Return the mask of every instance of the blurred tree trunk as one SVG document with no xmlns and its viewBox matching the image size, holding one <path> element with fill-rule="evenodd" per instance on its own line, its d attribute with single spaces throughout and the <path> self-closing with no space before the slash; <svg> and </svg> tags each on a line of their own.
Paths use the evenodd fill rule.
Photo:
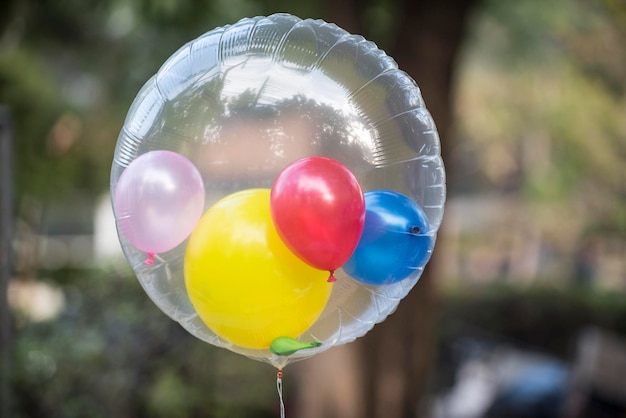
<svg viewBox="0 0 626 418">
<path fill-rule="evenodd" d="M 435 250 L 435 255 L 417 285 L 399 305 L 398 310 L 364 337 L 352 344 L 335 348 L 297 365 L 300 379 L 297 417 L 304 418 L 406 418 L 420 416 L 418 409 L 424 402 L 429 386 L 435 358 L 436 328 L 439 307 L 436 280 L 438 266 L 442 261 Z M 452 0 L 444 2 L 433 0 L 403 0 L 397 11 L 395 40 L 386 52 L 398 62 L 400 68 L 412 76 L 418 83 L 427 106 L 435 121 L 442 141 L 442 154 L 445 162 L 451 148 L 448 137 L 452 121 L 453 75 L 467 20 L 476 0 Z M 362 0 L 349 0 L 330 4 L 328 20 L 353 33 L 363 33 L 363 15 L 366 5 Z"/>
</svg>

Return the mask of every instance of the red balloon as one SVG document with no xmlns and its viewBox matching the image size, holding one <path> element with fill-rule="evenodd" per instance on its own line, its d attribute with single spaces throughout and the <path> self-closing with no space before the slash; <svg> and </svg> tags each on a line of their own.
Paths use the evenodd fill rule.
<svg viewBox="0 0 626 418">
<path fill-rule="evenodd" d="M 347 261 L 354 251 L 363 231 L 365 216 L 365 206 L 363 193 L 356 177 L 340 162 L 330 158 L 315 156 L 301 159 L 289 165 L 280 173 L 271 190 L 271 215 L 278 233 L 288 248 L 301 259 L 313 267 L 330 272 L 329 281 L 334 281 L 333 272 Z"/>
</svg>

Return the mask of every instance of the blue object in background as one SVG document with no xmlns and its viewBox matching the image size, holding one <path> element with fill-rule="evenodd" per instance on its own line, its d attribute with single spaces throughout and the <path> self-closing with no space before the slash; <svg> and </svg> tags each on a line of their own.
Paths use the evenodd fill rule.
<svg viewBox="0 0 626 418">
<path fill-rule="evenodd" d="M 563 417 L 563 409 L 565 405 L 571 374 L 570 370 L 564 365 L 555 361 L 545 361 L 529 367 L 508 385 L 500 390 L 489 409 L 485 414 L 483 418 L 556 418 Z M 614 415 L 601 415 L 608 417 Z"/>
<path fill-rule="evenodd" d="M 366 214 L 364 229 L 359 242 L 353 254 L 343 268 L 346 273 L 358 281 L 371 285 L 384 285 L 394 283 L 409 277 L 415 270 L 424 266 L 429 258 L 434 244 L 434 240 L 428 220 L 422 208 L 416 203 L 407 197 L 397 192 L 386 190 L 375 190 L 364 193 Z"/>
</svg>

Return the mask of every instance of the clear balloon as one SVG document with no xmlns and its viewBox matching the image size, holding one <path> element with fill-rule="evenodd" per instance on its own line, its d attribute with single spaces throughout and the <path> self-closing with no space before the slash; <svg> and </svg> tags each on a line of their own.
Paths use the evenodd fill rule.
<svg viewBox="0 0 626 418">
<path fill-rule="evenodd" d="M 120 231 L 136 248 L 149 254 L 149 264 L 154 254 L 169 251 L 184 241 L 192 231 L 203 212 L 205 197 L 203 180 L 195 166 L 185 157 L 175 152 L 162 150 L 148 152 L 138 157 L 123 171 L 116 188 L 113 201 L 116 220 Z"/>
<path fill-rule="evenodd" d="M 259 16 L 214 29 L 180 47 L 143 86 L 130 108 L 117 142 L 111 173 L 111 194 L 115 196 L 123 174 L 136 159 L 154 150 L 170 150 L 187 156 L 197 168 L 204 181 L 206 208 L 231 194 L 250 189 L 271 189 L 280 173 L 296 160 L 313 157 L 327 157 L 338 161 L 354 175 L 362 191 L 389 190 L 402 194 L 420 206 L 428 219 L 433 242 L 443 216 L 446 191 L 445 174 L 436 127 L 425 105 L 415 81 L 399 68 L 394 60 L 367 40 L 321 20 L 302 19 L 286 14 L 276 14 L 267 17 Z M 158 262 L 151 266 L 144 264 L 145 252 L 135 247 L 124 233 L 119 234 L 125 255 L 147 294 L 160 309 L 196 337 L 206 342 L 255 359 L 282 366 L 360 337 L 392 313 L 420 278 L 423 267 L 416 268 L 405 278 L 386 285 L 371 286 L 350 277 L 342 267 L 337 268 L 331 294 L 320 315 L 301 335 L 278 340 L 268 349 L 251 348 L 233 343 L 220 336 L 204 322 L 192 303 L 184 277 L 187 240 L 169 251 L 157 254 Z M 327 286 L 328 271 L 314 269 L 320 274 L 319 285 Z M 221 271 L 212 270 L 203 280 L 220 280 Z M 240 232 L 234 218 L 223 222 Z M 249 271 L 244 274 L 250 281 L 254 272 Z M 282 320 L 290 321 L 289 315 L 281 315 Z M 336 222 L 333 217 L 323 221 Z"/>
<path fill-rule="evenodd" d="M 365 210 L 363 193 L 356 177 L 341 163 L 331 158 L 314 156 L 298 160 L 287 167 L 280 173 L 271 190 L 271 214 L 279 234 L 288 247 L 303 260 L 316 268 L 331 271 L 330 281 L 334 280 L 333 272 L 348 260 L 357 244 L 362 232 L 365 218 Z"/>
<path fill-rule="evenodd" d="M 419 205 L 402 194 L 388 190 L 366 191 L 365 196 L 366 215 L 363 233 L 355 250 L 348 262 L 343 266 L 343 270 L 350 276 L 366 284 L 375 285 L 387 285 L 405 279 L 418 269 L 423 268 L 431 254 L 434 242 L 430 225 L 424 212 Z"/>
<path fill-rule="evenodd" d="M 199 316 L 213 332 L 230 343 L 243 348 L 268 350 L 273 341 L 280 337 L 297 338 L 307 330 L 317 319 L 326 305 L 333 286 L 324 281 L 324 273 L 306 264 L 292 253 L 283 243 L 272 224 L 270 212 L 270 189 L 249 189 L 229 195 L 210 207 L 202 217 L 190 238 L 185 257 L 185 282 L 190 299 Z"/>
</svg>

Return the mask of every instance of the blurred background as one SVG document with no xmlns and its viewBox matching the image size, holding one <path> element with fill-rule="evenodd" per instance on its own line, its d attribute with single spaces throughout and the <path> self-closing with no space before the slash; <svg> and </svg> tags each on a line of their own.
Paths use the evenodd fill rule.
<svg viewBox="0 0 626 418">
<path fill-rule="evenodd" d="M 0 6 L 0 233 L 1 284 L 0 289 L 0 417 L 275 417 L 280 413 L 273 368 L 198 341 L 157 309 L 140 288 L 118 246 L 108 192 L 113 151 L 128 108 L 141 86 L 177 48 L 205 32 L 245 17 L 281 12 L 327 20 L 374 41 L 417 81 L 440 132 L 448 179 L 448 202 L 434 257 L 420 282 L 392 316 L 356 342 L 286 368 L 284 384 L 287 417 L 422 417 L 445 418 L 502 417 L 626 417 L 626 169 L 626 4 L 621 0 L 568 0 L 508 2 L 493 0 L 348 0 L 344 1 L 228 0 L 4 0 Z"/>
</svg>

